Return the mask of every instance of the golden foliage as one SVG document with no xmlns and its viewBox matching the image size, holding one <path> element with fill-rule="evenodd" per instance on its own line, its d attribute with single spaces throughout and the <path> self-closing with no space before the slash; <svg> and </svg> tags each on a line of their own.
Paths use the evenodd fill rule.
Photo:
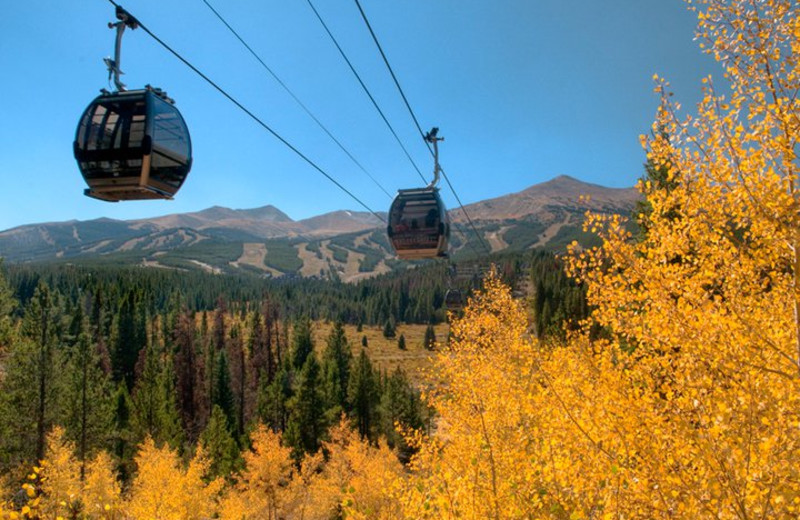
<svg viewBox="0 0 800 520">
<path fill-rule="evenodd" d="M 332 429 L 330 434 L 331 440 L 324 443 L 324 448 L 328 454 L 328 460 L 323 468 L 321 477 L 317 484 L 318 494 L 326 497 L 334 506 L 331 511 L 341 510 L 346 518 L 363 519 L 384 519 L 397 518 L 399 513 L 394 495 L 394 491 L 402 481 L 404 474 L 403 469 L 396 456 L 382 440 L 377 447 L 371 445 L 359 436 L 358 432 L 351 428 L 347 420 L 343 416 L 341 422 Z"/>
<path fill-rule="evenodd" d="M 60 516 L 67 518 L 80 511 L 82 507 L 82 484 L 80 478 L 80 466 L 74 455 L 74 444 L 64 439 L 64 430 L 57 426 L 47 435 L 45 459 L 41 462 L 40 485 L 42 496 L 39 512 L 47 518 L 54 518 Z"/>
<path fill-rule="evenodd" d="M 402 496 L 406 518 L 796 518 L 800 507 L 800 244 L 800 220 L 796 148 L 800 134 L 798 111 L 800 19 L 797 3 L 786 0 L 702 0 L 699 34 L 723 65 L 732 88 L 727 97 L 716 93 L 709 79 L 696 117 L 681 118 L 663 80 L 657 85 L 663 99 L 651 139 L 644 139 L 650 162 L 668 170 L 669 185 L 642 185 L 652 209 L 645 238 L 635 243 L 621 217 L 591 216 L 586 227 L 601 234 L 603 245 L 586 253 L 574 248 L 569 271 L 586 286 L 594 311 L 583 332 L 571 336 L 562 348 L 543 348 L 525 337 L 523 315 L 497 281 L 490 278 L 486 291 L 453 327 L 456 340 L 450 352 L 438 361 L 445 385 L 430 397 L 441 417 L 437 438 L 413 437 L 421 449 L 414 461 L 413 483 Z"/>
<path fill-rule="evenodd" d="M 402 518 L 491 518 L 538 517 L 545 502 L 539 490 L 546 489 L 546 480 L 540 476 L 540 464 L 547 464 L 544 454 L 546 445 L 557 440 L 547 439 L 539 423 L 540 378 L 535 376 L 537 356 L 543 355 L 526 336 L 526 316 L 521 304 L 513 299 L 509 289 L 492 273 L 486 281 L 484 291 L 471 300 L 461 319 L 452 324 L 453 336 L 449 350 L 440 355 L 436 362 L 443 381 L 442 386 L 428 397 L 440 416 L 437 436 L 429 440 L 417 434 L 410 441 L 421 450 L 412 461 L 413 476 L 400 497 L 404 509 Z"/>
<path fill-rule="evenodd" d="M 182 469 L 177 453 L 166 445 L 161 448 L 156 447 L 154 441 L 148 437 L 143 443 L 136 458 L 138 472 L 133 482 L 130 496 L 125 505 L 126 517 L 132 520 L 185 520 L 211 518 L 216 510 L 217 497 L 223 488 L 223 479 L 216 479 L 207 484 L 203 480 L 210 464 L 200 447 L 186 470 Z"/>
<path fill-rule="evenodd" d="M 113 461 L 107 452 L 100 452 L 87 466 L 83 491 L 84 511 L 91 518 L 106 520 L 121 518 L 123 510 L 120 485 L 117 480 Z"/>
<path fill-rule="evenodd" d="M 271 520 L 283 517 L 288 503 L 287 488 L 293 473 L 291 449 L 281 445 L 280 435 L 273 432 L 264 425 L 260 425 L 251 436 L 252 449 L 243 455 L 245 466 L 235 484 L 227 493 L 220 505 L 220 518 L 224 520 L 241 520 L 258 519 Z"/>
</svg>

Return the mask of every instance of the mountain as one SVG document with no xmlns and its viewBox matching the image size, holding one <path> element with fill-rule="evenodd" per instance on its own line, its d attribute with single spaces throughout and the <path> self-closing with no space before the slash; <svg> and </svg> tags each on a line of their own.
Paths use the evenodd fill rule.
<svg viewBox="0 0 800 520">
<path fill-rule="evenodd" d="M 561 175 L 549 181 L 529 187 L 523 191 L 467 205 L 466 209 L 473 220 L 509 220 L 520 219 L 540 213 L 544 209 L 562 208 L 569 209 L 579 209 L 582 213 L 588 210 L 614 213 L 628 211 L 640 197 L 640 193 L 634 188 L 610 188 L 583 182 L 565 175 Z M 460 212 L 454 212 L 455 221 L 465 219 Z"/>
<path fill-rule="evenodd" d="M 10 262 L 65 261 L 87 263 L 113 262 L 179 269 L 202 269 L 213 272 L 249 272 L 269 276 L 295 275 L 334 278 L 350 281 L 409 265 L 394 258 L 381 221 L 372 213 L 341 210 L 295 221 L 273 205 L 250 209 L 233 209 L 216 206 L 196 212 L 127 221 L 103 218 L 86 221 L 73 221 L 27 225 L 0 232 L 0 255 Z M 573 240 L 583 238 L 581 228 L 586 211 L 629 214 L 640 196 L 634 188 L 616 189 L 582 182 L 567 176 L 560 176 L 519 192 L 470 204 L 465 207 L 471 219 L 471 225 L 460 209 L 451 209 L 452 229 L 450 251 L 453 256 L 475 255 L 485 251 L 522 250 L 538 246 L 559 250 Z"/>
<path fill-rule="evenodd" d="M 582 225 L 586 211 L 628 215 L 642 195 L 634 188 L 610 188 L 584 182 L 565 175 L 561 175 L 549 181 L 535 185 L 519 192 L 470 204 L 465 207 L 471 219 L 481 231 L 483 241 L 493 252 L 505 250 L 521 250 L 533 247 L 546 247 L 559 251 L 573 240 L 582 237 Z M 471 229 L 462 211 L 452 209 L 451 214 L 458 236 L 475 236 L 466 232 Z M 472 244 L 475 248 L 481 244 Z"/>
</svg>

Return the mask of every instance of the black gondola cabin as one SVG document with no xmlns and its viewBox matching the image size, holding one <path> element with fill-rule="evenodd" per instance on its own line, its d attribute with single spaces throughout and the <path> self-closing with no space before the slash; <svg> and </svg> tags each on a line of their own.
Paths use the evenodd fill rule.
<svg viewBox="0 0 800 520">
<path fill-rule="evenodd" d="M 148 86 L 144 89 L 109 93 L 105 91 L 88 106 L 80 120 L 74 144 L 74 154 L 82 174 L 89 188 L 84 191 L 85 195 L 102 200 L 114 202 L 122 200 L 171 199 L 180 188 L 189 173 L 192 163 L 190 134 L 184 120 L 171 99 L 160 90 Z"/>
<path fill-rule="evenodd" d="M 442 257 L 447 257 L 447 247 L 449 236 L 449 222 L 446 210 L 436 188 L 422 188 L 418 189 L 399 190 L 390 208 L 387 233 L 399 259 L 418 259 Z"/>
<path fill-rule="evenodd" d="M 460 311 L 463 307 L 463 299 L 461 291 L 458 289 L 448 289 L 445 294 L 444 300 L 445 306 L 447 310 L 452 312 L 456 312 Z"/>
</svg>

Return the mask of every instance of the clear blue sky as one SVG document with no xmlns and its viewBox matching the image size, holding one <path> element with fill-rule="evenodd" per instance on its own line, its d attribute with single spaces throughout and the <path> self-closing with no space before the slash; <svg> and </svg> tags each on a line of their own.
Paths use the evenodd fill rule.
<svg viewBox="0 0 800 520">
<path fill-rule="evenodd" d="M 465 203 L 518 191 L 561 174 L 608 186 L 631 187 L 642 173 L 644 158 L 637 136 L 648 132 L 658 103 L 651 78 L 655 72 L 671 81 L 676 98 L 689 108 L 698 100 L 701 76 L 721 73 L 716 63 L 701 52 L 694 38 L 695 15 L 679 0 L 364 0 L 363 6 L 423 128 L 441 127 L 441 161 Z M 31 223 L 104 217 L 128 219 L 199 210 L 215 205 L 246 209 L 273 204 L 297 220 L 336 209 L 360 209 L 357 204 L 231 104 L 142 31 L 125 32 L 122 65 L 129 89 L 149 83 L 169 91 L 191 128 L 195 166 L 175 200 L 110 204 L 83 197 L 84 184 L 71 153 L 75 127 L 81 112 L 107 82 L 102 58 L 113 53 L 113 7 L 105 0 L 28 0 L 4 3 L 0 13 L 0 92 L 3 102 L 0 120 L 0 230 Z M 390 193 L 422 182 L 367 99 L 304 0 L 209 0 Z M 123 6 L 374 209 L 386 210 L 391 200 L 340 151 L 240 45 L 201 0 L 121 0 Z M 433 164 L 390 78 L 352 0 L 314 0 L 317 7 L 367 83 L 423 173 L 429 175 Z M 443 190 L 448 207 L 456 204 L 451 194 Z"/>
</svg>

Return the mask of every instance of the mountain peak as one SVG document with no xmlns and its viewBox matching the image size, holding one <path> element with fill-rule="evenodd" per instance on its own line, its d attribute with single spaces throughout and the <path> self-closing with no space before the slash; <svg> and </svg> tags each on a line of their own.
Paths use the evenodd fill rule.
<svg viewBox="0 0 800 520">
<path fill-rule="evenodd" d="M 367 212 L 363 212 L 346 210 L 338 210 L 299 221 L 309 233 L 316 235 L 342 233 L 358 231 L 368 228 L 381 226 L 381 221 L 372 214 Z"/>
<path fill-rule="evenodd" d="M 610 188 L 600 185 L 583 181 L 565 174 L 561 174 L 547 181 L 532 185 L 519 193 L 542 192 L 553 191 L 571 193 L 577 191 L 585 192 L 597 190 L 610 190 L 615 188 Z"/>
<path fill-rule="evenodd" d="M 264 220 L 274 222 L 295 222 L 289 216 L 273 205 L 266 205 L 258 208 L 235 210 L 240 214 L 248 218 L 259 220 Z"/>
<path fill-rule="evenodd" d="M 635 188 L 609 188 L 585 182 L 567 175 L 560 175 L 547 181 L 530 186 L 522 191 L 474 203 L 467 206 L 472 218 L 486 220 L 520 219 L 524 217 L 557 208 L 562 208 L 582 212 L 586 210 L 617 209 L 630 206 L 642 196 Z M 589 199 L 582 199 L 581 196 L 589 196 Z M 457 212 L 455 218 L 460 219 Z"/>
</svg>

